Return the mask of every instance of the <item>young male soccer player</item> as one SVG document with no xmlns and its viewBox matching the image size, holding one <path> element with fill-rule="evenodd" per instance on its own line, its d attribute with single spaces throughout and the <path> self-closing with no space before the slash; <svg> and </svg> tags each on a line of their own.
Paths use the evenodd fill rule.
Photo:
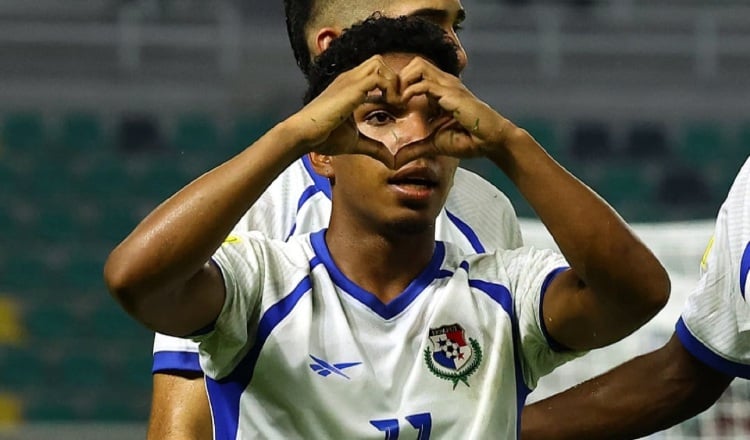
<svg viewBox="0 0 750 440">
<path fill-rule="evenodd" d="M 601 376 L 590 380 L 572 389 L 529 406 L 523 413 L 523 439 L 614 439 L 637 438 L 667 428 L 698 414 L 713 404 L 736 376 L 750 380 L 750 242 L 750 159 L 748 159 L 737 176 L 718 214 L 713 239 L 704 262 L 700 281 L 689 297 L 673 336 L 662 348 L 634 359 Z"/>
<path fill-rule="evenodd" d="M 389 16 L 418 16 L 439 25 L 457 45 L 459 66 L 462 70 L 466 63 L 466 55 L 456 35 L 465 14 L 459 0 L 378 0 L 374 1 L 352 0 L 284 0 L 288 33 L 298 66 L 306 73 L 313 57 L 321 53 L 343 29 L 377 11 Z M 149 428 L 149 439 L 211 439 L 210 418 L 202 372 L 198 363 L 197 345 L 189 340 L 157 334 L 154 342 L 153 397 Z M 513 208 L 505 195 L 477 175 L 459 167 L 444 210 L 438 215 L 435 238 L 456 244 L 466 252 L 473 253 L 497 249 L 513 249 L 522 245 L 520 230 Z M 316 231 L 327 225 L 330 214 L 330 186 L 328 181 L 314 173 L 308 160 L 304 158 L 293 164 L 274 182 L 237 226 L 237 230 L 260 230 L 272 238 L 286 239 L 292 235 Z M 503 225 L 501 234 L 496 227 L 499 219 Z"/>
<path fill-rule="evenodd" d="M 538 378 L 580 351 L 617 341 L 651 317 L 667 299 L 669 282 L 664 269 L 609 206 L 552 160 L 529 136 L 472 95 L 459 81 L 454 47 L 437 27 L 422 20 L 379 18 L 352 28 L 330 46 L 310 73 L 310 97 L 319 96 L 237 156 L 193 182 L 154 211 L 110 256 L 105 272 L 112 293 L 131 314 L 156 331 L 183 336 L 191 333 L 199 341 L 217 438 L 395 438 L 399 429 L 413 429 L 423 437 L 508 438 L 517 435 L 516 420 L 526 394 Z M 506 172 L 546 223 L 565 255 L 527 249 L 468 257 L 451 244 L 435 241 L 435 220 L 445 201 L 459 157 L 487 156 Z M 332 182 L 332 210 L 329 229 L 281 242 L 255 234 L 233 236 L 222 243 L 236 221 L 283 169 L 308 152 L 314 169 Z M 414 54 L 424 54 L 448 74 Z"/>
</svg>

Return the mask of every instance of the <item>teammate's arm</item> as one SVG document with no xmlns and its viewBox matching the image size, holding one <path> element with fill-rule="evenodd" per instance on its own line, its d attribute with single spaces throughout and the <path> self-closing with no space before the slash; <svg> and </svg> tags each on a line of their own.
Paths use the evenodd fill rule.
<svg viewBox="0 0 750 440">
<path fill-rule="evenodd" d="M 158 372 L 153 375 L 153 393 L 151 411 L 147 436 L 147 440 L 209 440 L 213 439 L 212 423 L 203 374 L 199 372 L 181 372 Z"/>
<path fill-rule="evenodd" d="M 589 380 L 559 394 L 525 407 L 521 418 L 522 428 L 521 438 L 525 440 L 582 440 L 609 440 L 638 438 L 669 427 L 696 415 L 706 409 L 717 400 L 733 379 L 709 367 L 687 352 L 677 337 L 673 335 L 666 345 L 652 352 L 635 358 L 598 377 Z"/>
</svg>

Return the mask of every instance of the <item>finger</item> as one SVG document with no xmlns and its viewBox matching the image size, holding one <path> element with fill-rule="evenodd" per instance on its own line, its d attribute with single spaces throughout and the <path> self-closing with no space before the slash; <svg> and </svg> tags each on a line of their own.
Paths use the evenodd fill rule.
<svg viewBox="0 0 750 440">
<path fill-rule="evenodd" d="M 384 164 L 384 165 L 390 169 L 394 169 L 395 158 L 384 144 L 360 133 L 359 140 L 356 151 L 355 153 L 364 154 L 377 160 Z"/>
<path fill-rule="evenodd" d="M 403 68 L 399 74 L 402 89 L 410 85 L 421 81 L 425 79 L 429 79 L 447 85 L 458 80 L 455 76 L 441 70 L 436 66 L 430 62 L 420 57 L 415 57 Z"/>
</svg>

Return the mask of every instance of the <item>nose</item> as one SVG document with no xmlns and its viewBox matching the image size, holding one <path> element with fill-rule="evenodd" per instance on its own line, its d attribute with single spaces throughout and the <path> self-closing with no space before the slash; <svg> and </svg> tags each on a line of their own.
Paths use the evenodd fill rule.
<svg viewBox="0 0 750 440">
<path fill-rule="evenodd" d="M 386 144 L 391 153 L 395 155 L 400 149 L 408 145 L 414 144 L 428 139 L 432 134 L 435 128 L 432 120 L 426 116 L 422 114 L 413 113 L 399 120 L 394 128 L 392 132 L 392 139 Z"/>
</svg>

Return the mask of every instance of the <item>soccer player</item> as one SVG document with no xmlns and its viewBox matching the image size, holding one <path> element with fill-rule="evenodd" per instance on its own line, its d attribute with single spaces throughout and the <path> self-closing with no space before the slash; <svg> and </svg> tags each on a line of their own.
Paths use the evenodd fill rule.
<svg viewBox="0 0 750 440">
<path fill-rule="evenodd" d="M 422 17 L 439 25 L 457 45 L 459 69 L 466 65 L 466 55 L 458 39 L 457 33 L 465 14 L 460 1 L 456 0 L 285 0 L 285 8 L 289 38 L 298 66 L 306 73 L 313 57 L 321 53 L 343 29 L 377 11 L 389 16 L 409 15 Z M 157 334 L 154 342 L 153 395 L 149 427 L 149 439 L 211 439 L 211 423 L 202 372 L 199 365 L 197 345 L 189 340 Z M 512 206 L 504 194 L 476 174 L 459 168 L 444 208 L 436 219 L 436 239 L 456 244 L 468 254 L 497 249 L 513 249 L 522 245 L 520 229 Z M 273 238 L 287 239 L 292 235 L 316 231 L 329 224 L 331 187 L 328 181 L 314 173 L 308 159 L 304 157 L 286 169 L 261 197 L 237 226 L 237 231 L 258 230 Z M 497 229 L 498 222 L 504 226 Z"/>
<path fill-rule="evenodd" d="M 517 435 L 517 417 L 526 394 L 540 376 L 582 351 L 617 341 L 652 317 L 666 301 L 670 283 L 663 267 L 607 204 L 550 158 L 530 136 L 474 97 L 460 82 L 455 47 L 439 28 L 423 20 L 376 18 L 353 27 L 331 43 L 310 72 L 309 103 L 235 157 L 207 173 L 161 204 L 111 253 L 104 272 L 110 290 L 128 312 L 155 331 L 198 339 L 217 438 L 395 438 L 400 430 L 412 429 L 422 437 L 509 438 Z M 486 156 L 504 170 L 540 215 L 565 255 L 527 248 L 468 257 L 455 246 L 435 240 L 435 220 L 447 196 L 460 157 Z M 280 242 L 256 233 L 227 235 L 249 206 L 288 165 L 307 153 L 315 171 L 333 183 L 330 227 Z"/>
<path fill-rule="evenodd" d="M 750 379 L 750 234 L 750 157 L 740 171 L 719 211 L 712 241 L 701 266 L 702 276 L 688 300 L 671 339 L 661 348 L 627 362 L 605 374 L 561 393 L 526 407 L 523 419 L 523 439 L 615 439 L 638 438 L 669 427 L 694 416 L 711 406 L 721 395 L 735 377 Z"/>
</svg>

